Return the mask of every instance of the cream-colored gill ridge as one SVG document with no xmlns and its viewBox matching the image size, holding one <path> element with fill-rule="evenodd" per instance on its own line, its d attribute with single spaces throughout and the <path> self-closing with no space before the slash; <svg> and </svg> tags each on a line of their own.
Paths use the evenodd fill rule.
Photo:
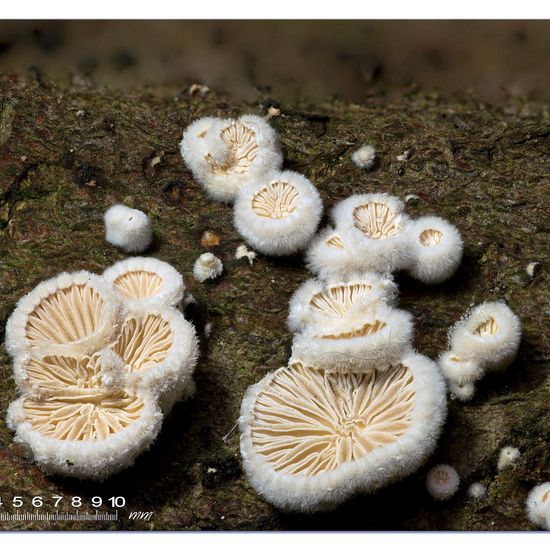
<svg viewBox="0 0 550 550">
<path fill-rule="evenodd" d="M 498 332 L 499 328 L 497 323 L 495 319 L 491 317 L 479 325 L 475 330 L 475 334 L 482 336 L 490 336 L 494 335 Z"/>
<path fill-rule="evenodd" d="M 415 400 L 412 375 L 409 369 L 401 365 L 389 369 L 381 373 L 376 370 L 365 372 L 327 372 L 297 363 L 288 368 L 280 369 L 258 395 L 253 410 L 253 419 L 251 429 L 252 442 L 255 450 L 267 460 L 277 472 L 306 477 L 313 477 L 321 473 L 333 471 L 342 465 L 362 458 L 374 450 L 397 441 L 410 428 Z"/>
<path fill-rule="evenodd" d="M 287 182 L 281 181 L 274 181 L 259 190 L 254 196 L 252 200 L 252 208 L 258 216 L 274 219 L 283 219 L 296 210 L 298 203 L 299 192 L 294 186 Z"/>
<path fill-rule="evenodd" d="M 113 284 L 121 294 L 130 299 L 140 299 L 153 296 L 158 293 L 163 283 L 163 279 L 155 273 L 142 270 L 138 270 L 125 273 L 116 278 Z"/>
<path fill-rule="evenodd" d="M 259 152 L 259 147 L 256 132 L 240 121 L 232 121 L 229 125 L 220 132 L 220 138 L 226 145 L 228 149 L 228 153 L 226 161 L 221 164 L 217 162 L 213 159 L 212 155 L 208 153 L 205 158 L 210 165 L 212 172 L 226 174 L 233 173 L 246 174 L 254 162 Z"/>
<path fill-rule="evenodd" d="M 173 333 L 169 323 L 159 315 L 149 314 L 144 317 L 136 317 L 127 319 L 122 327 L 121 334 L 113 349 L 122 359 L 131 371 L 142 370 L 149 368 L 164 361 L 168 355 L 173 343 Z"/>
<path fill-rule="evenodd" d="M 105 387 L 102 374 L 101 358 L 98 354 L 91 356 L 84 356 L 78 359 L 59 356 L 49 356 L 42 359 L 31 359 L 27 365 L 28 380 L 33 387 L 34 394 L 24 400 L 23 407 L 26 419 L 34 429 L 46 436 L 61 440 L 75 440 L 82 441 L 103 439 L 122 430 L 140 417 L 143 406 L 143 401 L 119 388 L 111 388 Z M 34 385 L 40 388 L 37 392 Z"/>
<path fill-rule="evenodd" d="M 385 322 L 380 320 L 376 320 L 372 323 L 365 323 L 358 327 L 352 330 L 335 333 L 324 334 L 320 337 L 323 339 L 337 340 L 342 339 L 347 339 L 366 336 L 372 335 L 381 330 L 386 326 Z"/>
<path fill-rule="evenodd" d="M 28 340 L 34 345 L 44 341 L 56 344 L 64 344 L 78 341 L 94 333 L 102 324 L 105 308 L 105 304 L 102 298 L 91 286 L 74 284 L 66 288 L 57 290 L 43 299 L 28 316 L 25 329 Z"/>
<path fill-rule="evenodd" d="M 436 245 L 440 243 L 443 237 L 443 235 L 441 231 L 434 229 L 427 229 L 421 232 L 419 237 L 420 243 L 424 246 L 432 246 Z"/>
<path fill-rule="evenodd" d="M 325 241 L 328 246 L 335 248 L 343 249 L 344 248 L 344 244 L 342 240 L 339 236 L 335 234 Z"/>
<path fill-rule="evenodd" d="M 402 228 L 398 221 L 397 215 L 384 203 L 374 202 L 369 203 L 356 207 L 353 212 L 354 224 L 361 231 L 370 239 L 385 239 L 393 236 L 400 232 Z"/>
<path fill-rule="evenodd" d="M 334 318 L 343 318 L 352 306 L 365 298 L 372 291 L 372 286 L 364 283 L 359 283 L 355 284 L 340 284 L 332 286 L 314 295 L 310 302 L 310 306 L 313 311 Z"/>
</svg>

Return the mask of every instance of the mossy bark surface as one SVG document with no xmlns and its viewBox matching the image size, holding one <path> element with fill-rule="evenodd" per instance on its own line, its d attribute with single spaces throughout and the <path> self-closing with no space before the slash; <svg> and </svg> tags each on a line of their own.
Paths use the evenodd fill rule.
<svg viewBox="0 0 550 550">
<path fill-rule="evenodd" d="M 280 104 L 268 96 L 253 104 L 236 103 L 222 95 L 163 97 L 153 90 L 128 94 L 85 88 L 64 89 L 47 82 L 7 76 L 0 79 L 0 334 L 18 299 L 43 280 L 64 271 L 86 269 L 99 273 L 126 254 L 105 242 L 102 217 L 106 207 L 119 202 L 144 210 L 154 220 L 155 238 L 150 254 L 170 263 L 183 274 L 197 302 L 187 310 L 201 336 L 201 358 L 196 371 L 197 396 L 173 409 L 154 445 L 131 468 L 100 484 L 44 475 L 25 454 L 5 425 L 6 406 L 17 396 L 9 355 L 0 347 L 0 512 L 14 512 L 13 496 L 23 497 L 21 512 L 33 512 L 32 497 L 43 497 L 42 511 L 55 512 L 53 495 L 65 497 L 57 509 L 71 512 L 71 497 L 82 497 L 81 511 L 94 511 L 90 497 L 124 496 L 127 504 L 114 522 L 75 522 L 3 521 L 0 529 L 278 530 L 283 529 L 416 530 L 532 530 L 523 508 L 526 496 L 535 484 L 550 480 L 550 409 L 548 299 L 550 160 L 550 119 L 546 106 L 521 101 L 496 108 L 467 97 L 457 101 L 414 94 L 397 105 L 344 103 L 335 100 L 319 104 Z M 399 274 L 400 306 L 416 316 L 416 348 L 433 359 L 447 346 L 447 331 L 470 305 L 503 298 L 523 320 L 523 339 L 517 360 L 504 374 L 485 377 L 471 403 L 450 402 L 447 422 L 435 454 L 419 472 L 372 495 L 355 497 L 334 512 L 308 516 L 282 513 L 260 500 L 241 471 L 237 422 L 243 392 L 270 370 L 287 364 L 292 338 L 285 324 L 289 297 L 309 275 L 300 256 L 278 260 L 261 256 L 252 265 L 233 256 L 241 240 L 233 227 L 231 207 L 209 201 L 182 162 L 177 145 L 184 127 L 199 116 L 235 116 L 245 112 L 265 113 L 275 103 L 283 113 L 271 121 L 280 136 L 285 156 L 285 167 L 305 174 L 320 190 L 326 209 L 352 193 L 382 191 L 408 198 L 407 212 L 414 217 L 435 212 L 459 227 L 465 241 L 465 257 L 455 277 L 441 286 L 425 286 Z M 424 489 L 426 468 L 441 462 L 453 464 L 462 478 L 460 492 L 446 503 L 433 502 Z M 223 277 L 201 285 L 192 279 L 192 266 L 198 254 L 211 250 L 224 261 Z M 364 141 L 376 145 L 378 161 L 373 171 L 362 171 L 351 162 L 350 155 Z M 496 468 L 498 454 L 503 445 L 514 445 L 522 451 L 518 462 L 499 473 Z M 469 500 L 466 490 L 470 483 L 480 481 L 489 489 L 485 500 Z M 205 230 L 215 231 L 222 238 L 219 245 L 208 249 L 199 242 Z M 149 520 L 131 520 L 131 511 L 154 512 Z M 530 262 L 539 262 L 532 277 L 525 270 Z M 209 338 L 203 337 L 205 323 L 213 323 Z M 409 159 L 401 162 L 395 158 L 409 149 Z"/>
</svg>

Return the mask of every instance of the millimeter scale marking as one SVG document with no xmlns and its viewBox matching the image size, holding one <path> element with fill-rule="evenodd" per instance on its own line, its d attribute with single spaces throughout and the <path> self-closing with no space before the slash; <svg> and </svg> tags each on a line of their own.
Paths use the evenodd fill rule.
<svg viewBox="0 0 550 550">
<path fill-rule="evenodd" d="M 60 512 L 50 513 L 44 512 L 4 513 L 0 513 L 0 521 L 118 521 L 118 511 L 111 513 L 81 513 L 77 511 L 75 512 Z"/>
</svg>

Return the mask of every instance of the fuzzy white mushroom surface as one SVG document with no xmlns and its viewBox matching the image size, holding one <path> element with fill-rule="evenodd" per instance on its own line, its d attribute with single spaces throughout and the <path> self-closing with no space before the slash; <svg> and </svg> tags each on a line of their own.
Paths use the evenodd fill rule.
<svg viewBox="0 0 550 550">
<path fill-rule="evenodd" d="M 409 234 L 412 259 L 411 264 L 408 268 L 408 272 L 415 278 L 427 284 L 441 283 L 453 275 L 461 262 L 463 250 L 463 242 L 458 230 L 445 219 L 435 216 L 425 216 L 412 221 L 408 229 Z"/>
<path fill-rule="evenodd" d="M 251 183 L 261 180 L 269 173 L 280 169 L 282 164 L 282 156 L 276 133 L 264 118 L 254 115 L 244 115 L 237 119 L 224 119 L 209 117 L 202 118 L 189 125 L 184 132 L 180 147 L 182 156 L 189 169 L 211 198 L 224 202 L 233 202 L 240 191 Z"/>
<path fill-rule="evenodd" d="M 390 272 L 407 268 L 411 263 L 410 240 L 409 231 L 410 219 L 403 211 L 403 203 L 396 197 L 383 193 L 353 195 L 337 204 L 332 211 L 332 218 L 338 231 L 342 232 L 351 242 L 351 246 L 357 247 L 356 253 L 361 255 L 363 265 L 362 269 L 380 272 Z"/>
<path fill-rule="evenodd" d="M 279 256 L 293 254 L 305 248 L 313 236 L 320 221 L 323 209 L 322 201 L 316 188 L 303 175 L 290 171 L 271 173 L 268 178 L 249 185 L 238 195 L 234 208 L 234 220 L 237 230 L 250 246 L 266 255 Z"/>
<path fill-rule="evenodd" d="M 139 210 L 131 208 L 121 204 L 117 204 L 109 208 L 104 214 L 105 236 L 107 242 L 129 253 L 137 253 L 145 251 L 151 245 L 153 234 L 152 223 L 148 216 L 143 212 Z"/>
<path fill-rule="evenodd" d="M 369 144 L 365 144 L 358 149 L 352 154 L 351 158 L 355 165 L 361 168 L 369 170 L 374 166 L 376 159 L 376 151 L 374 146 Z"/>
<path fill-rule="evenodd" d="M 550 530 L 550 482 L 546 482 L 534 487 L 529 494 L 526 501 L 526 508 L 527 514 L 531 522 L 538 527 L 545 530 Z"/>
<path fill-rule="evenodd" d="M 223 264 L 221 260 L 212 253 L 204 253 L 198 257 L 194 264 L 193 271 L 194 278 L 199 282 L 203 282 L 209 279 L 214 279 L 220 276 L 223 271 Z"/>
<path fill-rule="evenodd" d="M 154 258 L 144 257 L 133 257 L 116 263 L 104 271 L 103 278 L 112 285 L 112 289 L 124 298 L 132 303 L 142 305 L 167 305 L 176 307 L 182 300 L 185 292 L 185 284 L 180 273 L 168 263 Z"/>
<path fill-rule="evenodd" d="M 419 354 L 411 353 L 402 358 L 401 363 L 383 371 L 375 369 L 360 372 L 326 371 L 297 362 L 269 374 L 248 389 L 242 403 L 240 420 L 242 457 L 245 472 L 256 491 L 271 504 L 286 510 L 309 512 L 333 508 L 357 492 L 371 492 L 416 470 L 426 459 L 434 448 L 444 420 L 446 407 L 444 383 L 435 364 Z"/>
<path fill-rule="evenodd" d="M 468 494 L 471 498 L 476 499 L 481 499 L 485 497 L 487 493 L 487 489 L 486 488 L 482 483 L 478 482 L 473 482 L 468 488 Z"/>
<path fill-rule="evenodd" d="M 504 302 L 486 302 L 474 308 L 469 312 L 454 326 L 450 334 L 450 340 L 451 348 L 459 357 L 470 358 L 480 363 L 485 371 L 496 371 L 504 369 L 513 361 L 517 353 L 521 338 L 521 324 L 519 319 Z"/>
<path fill-rule="evenodd" d="M 497 469 L 500 471 L 517 461 L 520 456 L 520 452 L 518 448 L 511 446 L 506 446 L 501 449 L 498 460 L 497 465 Z"/>
<path fill-rule="evenodd" d="M 62 274 L 39 285 L 19 302 L 8 323 L 9 352 L 13 355 L 13 375 L 21 396 L 8 407 L 7 424 L 15 433 L 15 440 L 27 448 L 38 465 L 47 473 L 101 480 L 133 464 L 135 458 L 153 442 L 161 427 L 163 417 L 175 402 L 188 394 L 198 353 L 198 342 L 193 327 L 175 307 L 147 302 L 114 290 L 112 282 L 87 272 Z"/>
<path fill-rule="evenodd" d="M 456 470 L 451 466 L 447 464 L 439 464 L 428 471 L 426 478 L 426 487 L 430 495 L 437 500 L 448 500 L 457 492 L 460 482 L 459 476 Z"/>
</svg>

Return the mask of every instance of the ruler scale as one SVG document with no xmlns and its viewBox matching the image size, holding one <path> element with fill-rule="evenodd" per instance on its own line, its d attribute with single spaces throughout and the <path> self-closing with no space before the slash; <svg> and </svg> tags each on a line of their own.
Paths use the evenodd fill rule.
<svg viewBox="0 0 550 550">
<path fill-rule="evenodd" d="M 111 513 L 82 513 L 78 512 L 53 512 L 55 513 L 40 512 L 8 513 L 10 512 L 0 513 L 0 521 L 118 521 L 118 511 Z"/>
</svg>

